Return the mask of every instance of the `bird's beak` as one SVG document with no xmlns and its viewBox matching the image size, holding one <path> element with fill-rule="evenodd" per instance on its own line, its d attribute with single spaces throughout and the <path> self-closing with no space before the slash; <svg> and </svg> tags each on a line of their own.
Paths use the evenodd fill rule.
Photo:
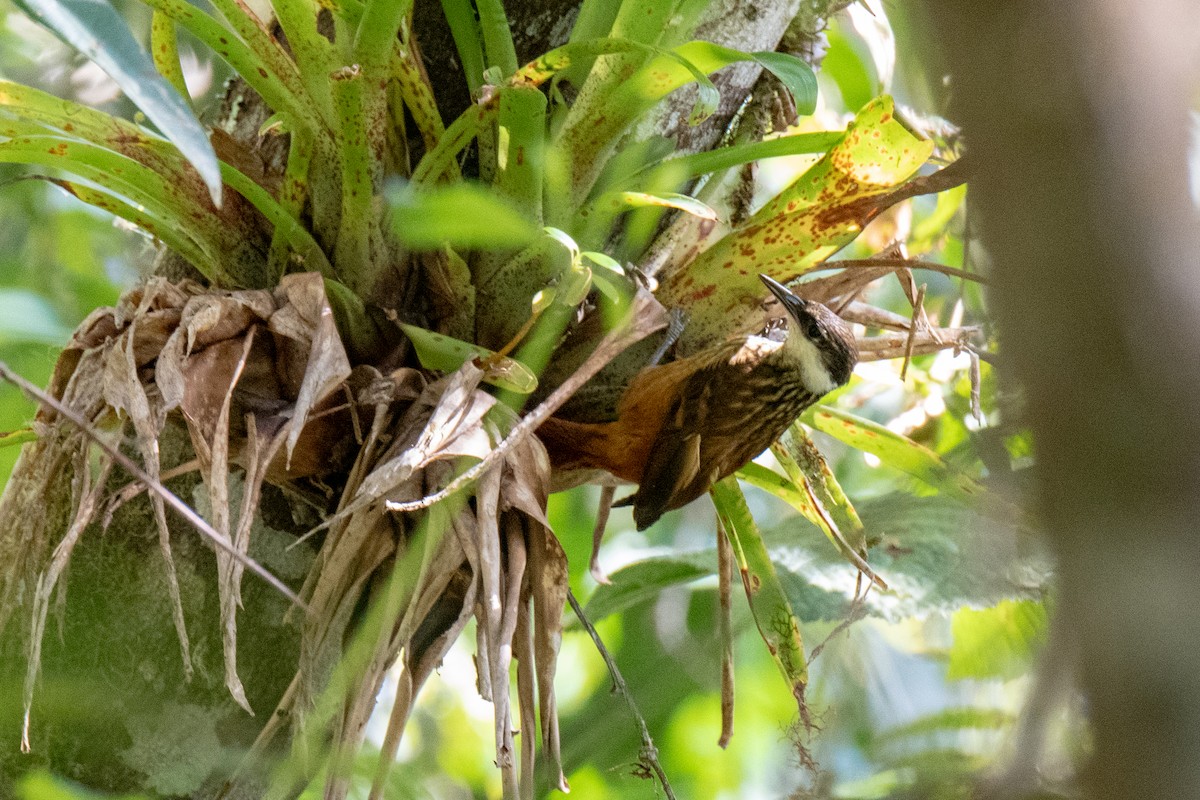
<svg viewBox="0 0 1200 800">
<path fill-rule="evenodd" d="M 779 300 L 790 315 L 797 319 L 810 316 L 807 307 L 807 302 L 793 293 L 784 285 L 764 273 L 759 275 L 762 281 Z"/>
</svg>

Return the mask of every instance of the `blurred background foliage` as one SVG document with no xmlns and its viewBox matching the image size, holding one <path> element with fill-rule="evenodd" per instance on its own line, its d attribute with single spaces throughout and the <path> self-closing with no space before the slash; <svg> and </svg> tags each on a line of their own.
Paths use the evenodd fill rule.
<svg viewBox="0 0 1200 800">
<path fill-rule="evenodd" d="M 707 499 L 674 513 L 644 533 L 635 532 L 628 510 L 615 510 L 600 561 L 615 583 L 599 589 L 587 570 L 597 493 L 585 488 L 551 497 L 550 518 L 570 557 L 573 585 L 613 653 L 651 729 L 678 797 L 694 798 L 831 797 L 968 797 L 977 781 L 1005 764 L 1046 631 L 1051 565 L 1041 547 L 1012 515 L 964 507 L 871 457 L 815 432 L 814 437 L 860 512 L 872 540 L 871 563 L 893 589 L 857 599 L 856 575 L 814 526 L 765 493 L 747 486 L 748 499 L 804 626 L 805 643 L 822 648 L 812 662 L 809 696 L 816 726 L 810 734 L 798 729 L 793 702 L 735 590 L 736 688 L 735 735 L 727 750 L 717 747 L 721 705 L 713 513 Z M 0 166 L 0 359 L 43 385 L 69 332 L 94 308 L 112 303 L 148 263 L 148 240 L 12 165 Z M 972 416 L 968 359 L 949 352 L 915 358 L 902 381 L 899 362 L 867 363 L 832 402 L 925 444 L 955 466 L 1015 503 L 1031 449 L 1028 434 L 1013 425 L 986 362 L 982 368 L 982 418 Z M 869 99 L 890 92 L 916 125 L 943 133 L 944 85 L 913 44 L 903 4 L 853 4 L 832 21 L 821 69 L 818 112 L 801 122 L 812 129 L 838 130 Z M 499 797 L 499 775 L 492 763 L 492 711 L 474 692 L 473 635 L 468 631 L 424 693 L 392 774 L 389 798 Z M 574 797 L 659 797 L 656 783 L 637 774 L 639 734 L 587 635 L 576 625 L 566 633 L 558 675 L 564 754 Z M 0 75 L 116 112 L 116 93 L 103 74 L 0 1 Z M 907 201 L 883 216 L 839 257 L 864 258 L 895 240 L 908 241 L 908 255 L 962 268 L 972 259 L 965 190 Z M 921 273 L 928 286 L 924 307 L 942 324 L 986 318 L 980 287 L 935 273 Z M 1041 767 L 1048 783 L 1068 785 L 1077 753 L 1085 744 L 1077 712 L 1062 713 Z M 191 57 L 185 40 L 182 51 L 200 108 L 219 94 L 220 66 Z M 0 432 L 19 432 L 34 413 L 32 404 L 7 385 L 0 387 Z M 27 799 L 95 797 L 45 774 L 22 786 Z M 872 287 L 871 302 L 907 316 L 911 309 L 898 283 L 889 279 Z M 760 163 L 763 183 L 784 183 L 803 159 Z M 0 447 L 0 481 L 9 473 L 18 448 Z M 793 739 L 811 748 L 818 770 L 802 767 Z M 383 737 L 388 700 L 386 688 L 373 741 Z M 127 3 L 134 31 L 143 7 Z M 363 788 L 373 765 L 365 758 Z"/>
</svg>

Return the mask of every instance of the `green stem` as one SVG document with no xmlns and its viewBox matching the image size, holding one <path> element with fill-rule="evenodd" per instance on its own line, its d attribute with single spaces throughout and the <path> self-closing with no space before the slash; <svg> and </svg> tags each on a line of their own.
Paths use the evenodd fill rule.
<svg viewBox="0 0 1200 800">
<path fill-rule="evenodd" d="M 375 222 L 373 210 L 374 186 L 372 160 L 363 111 L 364 103 L 364 74 L 356 68 L 346 68 L 333 75 L 333 97 L 338 123 L 338 149 L 341 161 L 341 211 L 335 255 L 336 270 L 356 289 L 363 285 L 357 280 L 352 280 L 350 276 L 366 277 L 370 269 L 370 231 Z"/>
</svg>

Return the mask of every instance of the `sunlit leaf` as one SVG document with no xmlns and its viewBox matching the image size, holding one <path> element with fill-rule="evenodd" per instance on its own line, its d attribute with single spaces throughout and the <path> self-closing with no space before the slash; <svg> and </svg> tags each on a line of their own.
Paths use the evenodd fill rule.
<svg viewBox="0 0 1200 800">
<path fill-rule="evenodd" d="M 860 450 L 877 456 L 884 464 L 904 472 L 953 497 L 965 500 L 981 497 L 984 489 L 972 478 L 950 467 L 937 453 L 905 436 L 876 423 L 831 405 L 819 405 L 809 409 L 802 418 L 805 423 Z"/>
<path fill-rule="evenodd" d="M 422 366 L 428 369 L 444 372 L 454 372 L 468 359 L 482 359 L 490 364 L 484 371 L 483 380 L 504 389 L 521 394 L 529 394 L 537 388 L 537 378 L 529 368 L 517 360 L 506 357 L 497 358 L 493 351 L 412 325 L 400 324 L 402 329 L 412 342 Z"/>
<path fill-rule="evenodd" d="M 1046 641 L 1048 622 L 1047 609 L 1043 603 L 1032 600 L 1005 600 L 993 607 L 980 609 L 962 608 L 955 612 L 951 621 L 953 643 L 950 649 L 947 675 L 948 679 L 985 678 L 1012 678 L 1028 673 L 1035 657 Z"/>
<path fill-rule="evenodd" d="M 180 150 L 199 172 L 215 203 L 220 204 L 222 183 L 215 154 L 204 129 L 193 114 L 190 106 L 157 71 L 151 58 L 136 41 L 124 20 L 109 3 L 96 0 L 16 0 L 19 7 L 77 49 L 109 74 L 121 89 Z"/>
<path fill-rule="evenodd" d="M 732 145 L 708 151 L 666 159 L 662 164 L 677 166 L 688 175 L 697 176 L 763 159 L 795 155 L 824 153 L 843 139 L 844 131 L 821 131 L 781 136 L 763 141 Z"/>
<path fill-rule="evenodd" d="M 889 593 L 869 592 L 862 604 L 870 613 L 893 619 L 956 611 L 964 605 L 989 606 L 1006 599 L 1040 599 L 1053 574 L 1050 557 L 1027 540 L 1020 541 L 1015 519 L 1004 521 L 975 512 L 958 501 L 935 496 L 917 497 L 900 492 L 856 503 L 869 539 L 879 542 L 869 552 L 871 566 L 888 581 Z M 812 585 L 840 591 L 848 603 L 860 583 L 856 569 L 831 548 L 817 530 L 800 517 L 768 529 L 763 535 L 789 596 L 807 597 Z"/>
<path fill-rule="evenodd" d="M 476 185 L 461 183 L 416 190 L 410 186 L 390 194 L 392 221 L 397 237 L 410 248 L 425 250 L 440 249 L 448 244 L 457 249 L 507 249 L 524 246 L 543 234 L 541 229 L 514 209 L 503 199 L 484 188 Z"/>
<path fill-rule="evenodd" d="M 687 353 L 698 343 L 713 341 L 746 324 L 765 294 L 757 275 L 764 272 L 781 281 L 792 280 L 852 241 L 878 211 L 869 200 L 884 194 L 916 172 L 932 153 L 933 143 L 919 139 L 895 119 L 892 98 L 882 97 L 864 108 L 848 128 L 841 142 L 744 224 L 715 243 L 687 267 L 663 277 L 657 296 L 669 307 L 682 307 L 690 316 L 679 346 Z"/>
</svg>

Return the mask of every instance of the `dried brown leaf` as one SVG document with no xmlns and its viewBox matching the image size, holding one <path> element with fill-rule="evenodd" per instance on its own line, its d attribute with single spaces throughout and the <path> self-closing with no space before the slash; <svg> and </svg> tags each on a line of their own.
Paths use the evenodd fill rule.
<svg viewBox="0 0 1200 800">
<path fill-rule="evenodd" d="M 231 376 L 220 407 L 209 446 L 210 458 L 208 469 L 201 471 L 209 496 L 213 528 L 232 545 L 234 551 L 245 556 L 249 537 L 243 542 L 235 541 L 231 531 L 229 487 L 229 418 L 233 393 L 250 352 L 254 339 L 253 330 L 242 342 L 242 351 Z M 218 586 L 226 685 L 235 701 L 249 713 L 253 714 L 237 671 L 237 628 L 236 615 L 240 602 L 241 563 L 233 558 L 228 551 L 218 551 L 216 555 L 218 571 Z M 250 489 L 243 485 L 244 493 Z"/>
<path fill-rule="evenodd" d="M 277 297 L 282 296 L 288 301 L 270 318 L 269 327 L 274 334 L 309 343 L 305 367 L 293 411 L 293 424 L 287 440 L 287 451 L 289 464 L 298 439 L 311 411 L 349 377 L 351 370 L 349 359 L 338 332 L 331 307 L 326 296 L 323 277 L 316 273 L 285 275 L 276 293 Z"/>
<path fill-rule="evenodd" d="M 563 771 L 554 679 L 562 640 L 563 616 L 569 585 L 568 565 L 565 552 L 549 527 L 531 522 L 527 527 L 530 537 L 530 549 L 529 580 L 533 605 L 533 651 L 535 659 L 542 744 L 550 761 L 551 773 L 555 778 L 558 791 L 570 791 Z"/>
<path fill-rule="evenodd" d="M 484 415 L 496 402 L 493 397 L 477 390 L 483 372 L 468 362 L 459 370 L 427 387 L 410 414 L 420 413 L 421 407 L 434 407 L 415 438 L 400 436 L 390 452 L 396 453 L 364 478 L 352 499 L 338 515 L 340 517 L 379 501 L 402 485 L 410 482 L 415 472 L 432 461 L 445 455 L 445 450 L 461 437 L 475 434 Z"/>
</svg>

